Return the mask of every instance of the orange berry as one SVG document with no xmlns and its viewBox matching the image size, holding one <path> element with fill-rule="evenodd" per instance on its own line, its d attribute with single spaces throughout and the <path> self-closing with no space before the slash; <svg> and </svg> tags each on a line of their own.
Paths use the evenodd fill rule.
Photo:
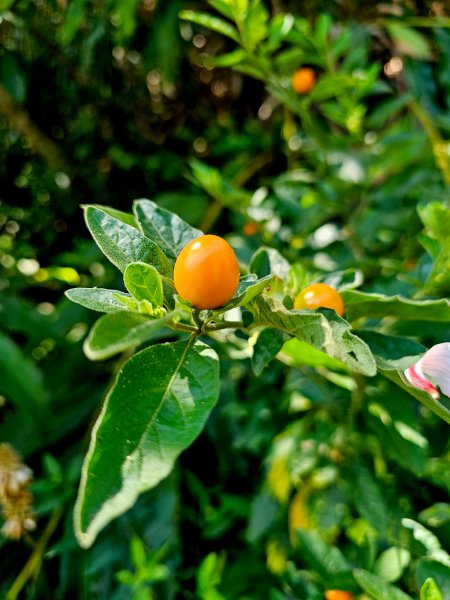
<svg viewBox="0 0 450 600">
<path fill-rule="evenodd" d="M 193 306 L 200 309 L 211 309 L 219 307 L 227 303 L 233 296 L 238 286 L 239 280 L 239 266 L 235 253 L 229 244 L 223 239 L 214 235 L 204 235 L 193 240 L 186 245 L 177 257 L 174 269 L 174 286 L 181 297 L 190 301 Z"/>
<path fill-rule="evenodd" d="M 315 73 L 312 69 L 307 67 L 304 67 L 297 70 L 294 74 L 292 80 L 292 87 L 295 92 L 299 94 L 305 94 L 309 92 L 314 86 L 316 81 L 316 77 Z"/>
<path fill-rule="evenodd" d="M 325 600 L 352 600 L 353 596 L 354 595 L 350 592 L 341 590 L 327 590 L 325 593 Z"/>
<path fill-rule="evenodd" d="M 246 236 L 251 236 L 255 235 L 258 231 L 258 227 L 256 223 L 252 222 L 246 222 L 243 228 L 243 231 Z"/>
<path fill-rule="evenodd" d="M 296 296 L 294 304 L 294 309 L 316 309 L 322 307 L 333 309 L 337 312 L 338 315 L 342 316 L 344 311 L 344 305 L 340 294 L 332 287 L 326 284 L 320 283 L 316 283 L 306 287 Z"/>
</svg>

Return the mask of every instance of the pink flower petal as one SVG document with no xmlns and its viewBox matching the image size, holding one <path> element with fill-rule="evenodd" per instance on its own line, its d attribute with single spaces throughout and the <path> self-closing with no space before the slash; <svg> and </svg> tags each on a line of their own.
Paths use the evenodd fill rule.
<svg viewBox="0 0 450 600">
<path fill-rule="evenodd" d="M 450 343 L 446 342 L 435 345 L 421 358 L 417 364 L 421 371 L 433 380 L 439 387 L 442 393 L 450 397 Z"/>
<path fill-rule="evenodd" d="M 425 391 L 430 394 L 433 399 L 438 399 L 440 395 L 439 392 L 431 382 L 425 377 L 420 368 L 419 363 L 416 363 L 404 371 L 404 374 L 410 384 L 417 388 Z"/>
</svg>

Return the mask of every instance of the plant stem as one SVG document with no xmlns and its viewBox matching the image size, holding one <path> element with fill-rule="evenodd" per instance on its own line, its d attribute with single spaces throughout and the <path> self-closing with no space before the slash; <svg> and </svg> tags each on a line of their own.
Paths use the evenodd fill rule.
<svg viewBox="0 0 450 600">
<path fill-rule="evenodd" d="M 16 600 L 21 591 L 29 579 L 33 577 L 36 579 L 40 570 L 45 550 L 48 543 L 58 524 L 63 512 L 63 507 L 58 507 L 53 512 L 41 537 L 37 543 L 29 559 L 13 583 L 4 600 Z"/>
<path fill-rule="evenodd" d="M 168 323 L 169 327 L 175 330 L 180 331 L 191 333 L 199 333 L 199 331 L 197 327 L 188 324 L 171 322 L 172 323 Z"/>
<path fill-rule="evenodd" d="M 244 322 L 236 321 L 225 321 L 215 324 L 206 326 L 203 330 L 203 332 L 207 333 L 225 329 L 234 328 L 246 329 L 243 323 Z"/>
</svg>

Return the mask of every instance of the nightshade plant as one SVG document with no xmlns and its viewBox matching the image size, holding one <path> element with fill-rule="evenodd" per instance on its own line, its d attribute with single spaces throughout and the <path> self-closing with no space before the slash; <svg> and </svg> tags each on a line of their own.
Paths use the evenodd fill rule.
<svg viewBox="0 0 450 600">
<path fill-rule="evenodd" d="M 444 403 L 411 385 L 402 372 L 418 361 L 426 349 L 411 339 L 384 334 L 380 331 L 354 329 L 354 325 L 363 326 L 366 318 L 392 317 L 401 321 L 414 319 L 450 322 L 450 303 L 446 300 L 412 300 L 397 296 L 392 297 L 354 290 L 359 280 L 350 272 L 332 274 L 345 304 L 344 319 L 329 309 L 293 310 L 293 300 L 299 291 L 291 266 L 283 256 L 271 248 L 260 248 L 250 261 L 248 273 L 242 275 L 235 295 L 226 305 L 213 310 L 196 310 L 176 294 L 173 285 L 173 263 L 184 245 L 203 234 L 173 213 L 159 207 L 150 200 L 141 199 L 134 202 L 132 215 L 99 206 L 85 206 L 86 223 L 96 243 L 109 260 L 123 272 L 126 291 L 77 287 L 66 292 L 71 300 L 91 309 L 105 313 L 94 325 L 84 344 L 86 355 L 93 360 L 105 359 L 123 352 L 128 354 L 145 342 L 147 347 L 122 363 L 92 432 L 91 443 L 84 463 L 80 488 L 75 510 L 75 532 L 81 546 L 90 547 L 104 526 L 132 506 L 140 493 L 155 486 L 170 473 L 179 454 L 190 445 L 200 433 L 219 396 L 219 357 L 212 346 L 222 339 L 221 331 L 235 328 L 252 338 L 253 350 L 252 366 L 256 375 L 278 354 L 287 339 L 295 338 L 301 342 L 301 352 L 314 352 L 316 361 L 332 356 L 339 368 L 358 377 L 382 373 L 450 424 L 450 410 Z M 228 319 L 233 308 L 233 320 Z"/>
</svg>

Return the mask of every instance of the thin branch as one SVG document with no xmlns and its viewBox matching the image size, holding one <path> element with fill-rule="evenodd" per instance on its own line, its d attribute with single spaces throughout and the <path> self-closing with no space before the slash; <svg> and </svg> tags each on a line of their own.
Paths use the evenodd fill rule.
<svg viewBox="0 0 450 600">
<path fill-rule="evenodd" d="M 58 507 L 53 512 L 41 537 L 37 543 L 29 559 L 13 583 L 4 600 L 16 600 L 21 591 L 31 577 L 36 579 L 39 573 L 46 547 L 58 524 L 63 514 L 63 507 Z"/>
<path fill-rule="evenodd" d="M 245 329 L 244 323 L 240 321 L 226 321 L 215 324 L 206 326 L 202 332 L 208 333 L 216 331 L 225 329 L 236 328 Z"/>
<path fill-rule="evenodd" d="M 188 324 L 171 322 L 167 325 L 174 330 L 198 334 L 199 330 L 194 326 Z"/>
</svg>

